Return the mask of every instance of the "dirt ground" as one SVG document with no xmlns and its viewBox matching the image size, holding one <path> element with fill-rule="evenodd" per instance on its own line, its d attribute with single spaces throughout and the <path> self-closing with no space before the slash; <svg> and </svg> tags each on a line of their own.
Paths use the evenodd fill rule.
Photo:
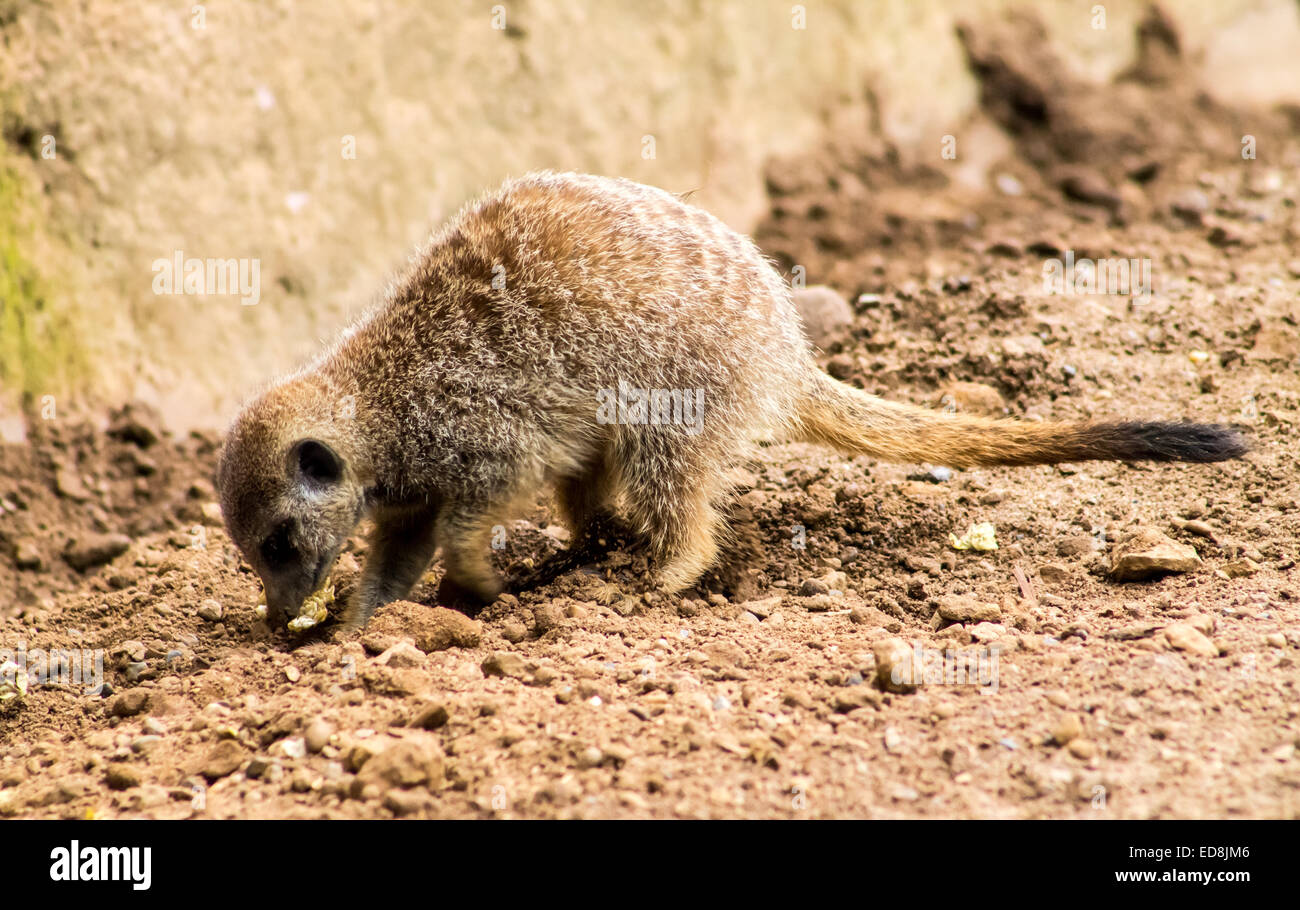
<svg viewBox="0 0 1300 910">
<path fill-rule="evenodd" d="M 1094 464 L 958 471 L 927 465 L 884 465 L 801 446 L 771 446 L 747 473 L 732 510 L 737 542 L 699 590 L 674 598 L 645 592 L 647 563 L 634 542 L 619 539 L 543 584 L 536 569 L 563 566 L 565 537 L 548 502 L 506 529 L 497 564 L 526 582 L 473 619 L 434 606 L 438 564 L 407 603 L 385 607 L 362 635 L 272 633 L 254 612 L 259 586 L 222 530 L 211 481 L 218 438 L 170 435 L 147 409 L 129 405 L 95 420 L 34 418 L 28 445 L 0 448 L 0 646 L 12 650 L 103 649 L 105 689 L 39 682 L 0 708 L 0 815 L 26 817 L 1016 817 L 1300 817 L 1300 579 L 1295 575 L 1300 518 L 1294 432 L 1300 413 L 1300 119 L 1294 111 L 1227 111 L 1186 85 L 1175 33 L 1149 19 L 1137 68 L 1111 86 L 1077 85 L 1035 38 L 1032 21 L 965 35 L 972 66 L 985 87 L 981 120 L 1012 140 L 986 191 L 961 190 L 948 172 L 959 159 L 915 170 L 866 137 L 836 136 L 811 155 L 770 165 L 771 210 L 755 237 L 789 274 L 838 288 L 853 305 L 849 324 L 829 327 L 821 362 L 835 376 L 891 398 L 1038 420 L 1116 416 L 1224 420 L 1248 427 L 1256 449 L 1244 460 L 1215 465 Z M 1044 293 L 1044 261 L 1083 257 L 1150 259 L 1153 295 Z M 1195 548 L 1200 564 L 1150 581 L 1119 581 L 1108 571 L 1124 539 L 1141 528 Z M 911 692 L 880 685 L 878 672 L 895 649 L 921 647 L 929 660 L 977 655 L 986 684 L 928 678 Z M 997 550 L 954 549 L 950 538 L 983 521 L 995 525 Z M 358 534 L 335 575 L 344 594 L 365 547 Z M 1241 157 L 1245 135 L 1256 137 L 1256 158 Z"/>
</svg>

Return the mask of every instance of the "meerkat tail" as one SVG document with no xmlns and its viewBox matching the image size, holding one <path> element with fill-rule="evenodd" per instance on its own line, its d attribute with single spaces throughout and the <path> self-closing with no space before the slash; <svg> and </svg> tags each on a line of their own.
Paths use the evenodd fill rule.
<svg viewBox="0 0 1300 910">
<path fill-rule="evenodd" d="M 1250 449 L 1246 438 L 1233 426 L 1184 422 L 1138 421 L 1039 423 L 1010 419 L 988 419 L 947 413 L 883 400 L 840 382 L 816 369 L 809 392 L 799 407 L 795 439 L 831 446 L 843 452 L 897 462 L 925 462 L 961 468 L 983 465 L 1031 465 L 1092 460 L 1217 462 L 1240 457 Z"/>
</svg>

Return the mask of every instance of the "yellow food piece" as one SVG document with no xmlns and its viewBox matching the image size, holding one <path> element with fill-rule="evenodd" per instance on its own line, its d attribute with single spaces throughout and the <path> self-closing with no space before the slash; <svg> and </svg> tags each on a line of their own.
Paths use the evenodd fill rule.
<svg viewBox="0 0 1300 910">
<path fill-rule="evenodd" d="M 992 551 L 998 549 L 994 525 L 990 522 L 972 524 L 965 534 L 960 538 L 953 534 L 949 534 L 949 542 L 954 549 L 963 550 L 971 549 L 983 551 Z"/>
<path fill-rule="evenodd" d="M 21 700 L 26 696 L 28 689 L 28 680 L 27 671 L 11 660 L 6 660 L 0 667 L 0 704 L 16 699 Z"/>
<path fill-rule="evenodd" d="M 328 606 L 335 601 L 335 589 L 331 581 L 328 577 L 324 584 L 304 601 L 298 615 L 288 623 L 289 630 L 295 632 L 305 631 L 324 621 L 328 616 Z"/>
<path fill-rule="evenodd" d="M 1198 365 L 1203 364 L 1209 361 L 1211 357 L 1210 353 L 1202 350 L 1192 350 L 1188 355 L 1189 359 L 1193 363 Z"/>
</svg>

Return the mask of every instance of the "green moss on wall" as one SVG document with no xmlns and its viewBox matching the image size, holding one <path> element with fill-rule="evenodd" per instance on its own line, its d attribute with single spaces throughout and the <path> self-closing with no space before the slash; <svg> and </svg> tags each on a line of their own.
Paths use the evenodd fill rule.
<svg viewBox="0 0 1300 910">
<path fill-rule="evenodd" d="M 30 407 L 45 394 L 63 394 L 85 362 L 69 319 L 53 309 L 53 290 L 32 257 L 38 245 L 38 210 L 21 170 L 22 162 L 7 151 L 0 151 L 0 395 Z"/>
</svg>

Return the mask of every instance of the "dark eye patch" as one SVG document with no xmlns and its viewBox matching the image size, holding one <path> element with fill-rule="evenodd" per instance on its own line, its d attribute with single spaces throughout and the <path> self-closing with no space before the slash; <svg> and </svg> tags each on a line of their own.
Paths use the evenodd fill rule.
<svg viewBox="0 0 1300 910">
<path fill-rule="evenodd" d="M 261 555 L 268 568 L 275 569 L 282 568 L 298 560 L 298 553 L 291 540 L 293 526 L 291 521 L 285 521 L 278 525 L 263 541 L 260 548 Z"/>
</svg>

